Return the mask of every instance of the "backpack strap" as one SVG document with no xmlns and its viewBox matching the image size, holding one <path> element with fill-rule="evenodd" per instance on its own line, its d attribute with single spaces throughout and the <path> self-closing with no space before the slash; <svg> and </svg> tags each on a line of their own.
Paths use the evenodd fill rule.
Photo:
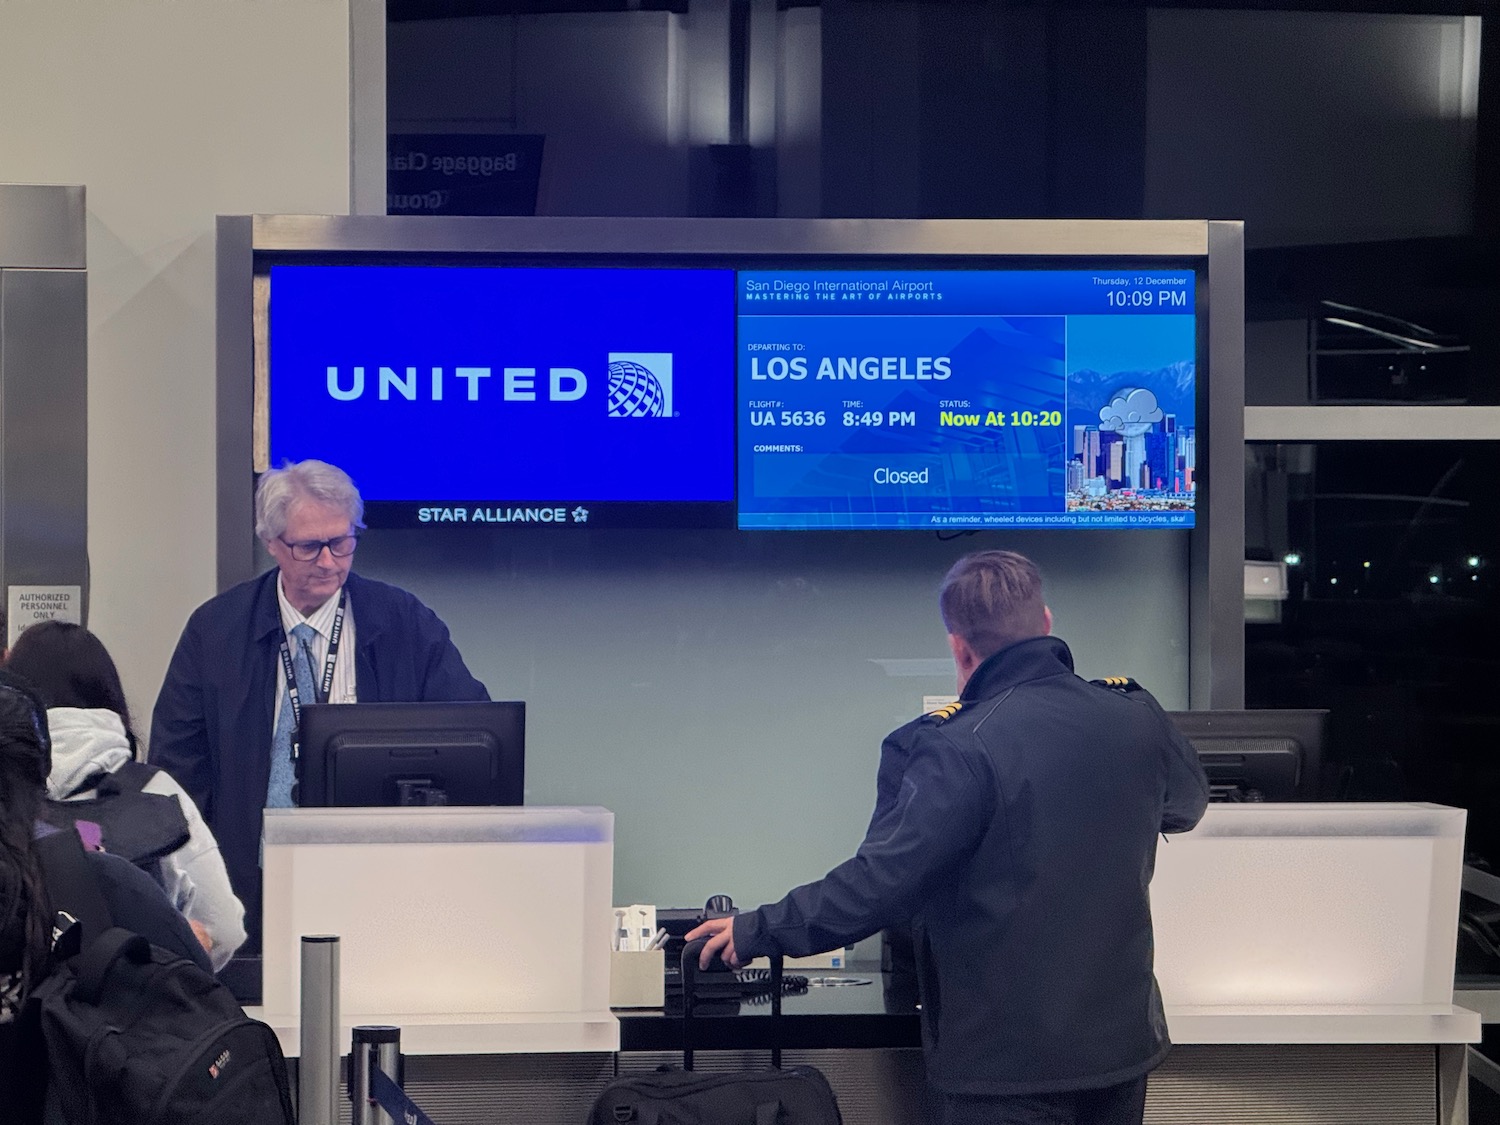
<svg viewBox="0 0 1500 1125">
<path fill-rule="evenodd" d="M 95 1006 L 100 1002 L 106 978 L 116 962 L 124 957 L 143 965 L 151 960 L 151 944 L 143 937 L 121 928 L 111 928 L 87 945 L 77 960 L 75 970 L 76 976 L 71 991 L 72 997 Z"/>
<path fill-rule="evenodd" d="M 88 861 L 77 832 L 71 828 L 53 831 L 36 839 L 34 843 L 53 910 L 65 913 L 82 926 L 82 942 L 85 946 L 114 926 L 113 919 L 99 883 Z"/>
<path fill-rule="evenodd" d="M 90 774 L 82 779 L 61 798 L 65 800 L 69 800 L 91 790 L 96 790 L 105 779 L 109 776 L 107 771 L 101 771 Z"/>
<path fill-rule="evenodd" d="M 100 793 L 125 794 L 135 794 L 143 792 L 145 785 L 160 771 L 155 767 L 143 762 L 131 760 L 124 763 L 116 770 L 99 779 L 97 787 Z"/>
</svg>

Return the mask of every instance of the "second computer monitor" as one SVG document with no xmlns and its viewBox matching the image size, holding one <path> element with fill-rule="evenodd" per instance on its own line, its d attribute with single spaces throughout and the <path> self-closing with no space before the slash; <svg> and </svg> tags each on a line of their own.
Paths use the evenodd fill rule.
<svg viewBox="0 0 1500 1125">
<path fill-rule="evenodd" d="M 523 803 L 525 708 L 524 702 L 438 702 L 430 703 L 364 703 L 306 706 L 300 725 L 297 804 L 301 806 L 519 805 Z"/>
<path fill-rule="evenodd" d="M 1289 801 L 1318 799 L 1323 740 L 1329 711 L 1310 709 L 1255 709 L 1251 710 L 1207 710 L 1168 713 L 1171 720 L 1196 748 L 1210 784 L 1213 801 Z"/>
</svg>

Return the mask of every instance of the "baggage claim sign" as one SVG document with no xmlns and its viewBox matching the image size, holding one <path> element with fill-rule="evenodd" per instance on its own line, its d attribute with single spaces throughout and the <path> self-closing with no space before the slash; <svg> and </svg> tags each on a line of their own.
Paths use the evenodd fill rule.
<svg viewBox="0 0 1500 1125">
<path fill-rule="evenodd" d="M 269 424 L 271 463 L 315 457 L 348 470 L 367 501 L 367 524 L 390 527 L 435 524 L 551 524 L 599 526 L 733 526 L 734 470 L 734 274 L 720 270 L 276 266 L 271 268 Z"/>
</svg>

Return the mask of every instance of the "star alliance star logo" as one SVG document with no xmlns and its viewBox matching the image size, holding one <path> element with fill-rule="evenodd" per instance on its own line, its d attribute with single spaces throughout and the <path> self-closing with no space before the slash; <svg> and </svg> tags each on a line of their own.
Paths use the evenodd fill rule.
<svg viewBox="0 0 1500 1125">
<path fill-rule="evenodd" d="M 579 506 L 574 509 L 571 513 L 572 521 L 576 523 L 586 523 L 590 514 L 586 508 Z"/>
</svg>

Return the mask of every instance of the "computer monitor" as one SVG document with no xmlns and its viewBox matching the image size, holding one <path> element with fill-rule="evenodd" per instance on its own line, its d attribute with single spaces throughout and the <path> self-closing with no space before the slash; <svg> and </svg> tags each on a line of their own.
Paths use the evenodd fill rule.
<svg viewBox="0 0 1500 1125">
<path fill-rule="evenodd" d="M 296 803 L 301 806 L 519 805 L 523 803 L 525 706 L 524 702 L 366 703 L 306 706 L 301 719 Z"/>
<path fill-rule="evenodd" d="M 1169 717 L 1197 750 L 1211 786 L 1211 801 L 1282 801 L 1316 800 L 1328 711 L 1316 709 L 1258 709 L 1169 712 Z"/>
</svg>

